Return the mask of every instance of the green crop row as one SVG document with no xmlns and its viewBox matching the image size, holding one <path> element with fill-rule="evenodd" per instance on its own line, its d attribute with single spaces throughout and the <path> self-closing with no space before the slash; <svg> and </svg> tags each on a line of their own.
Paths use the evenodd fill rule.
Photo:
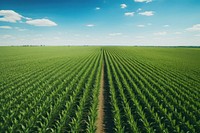
<svg viewBox="0 0 200 133">
<path fill-rule="evenodd" d="M 198 84 L 195 79 L 191 82 L 185 81 L 185 76 L 187 75 L 179 73 L 182 71 L 178 71 L 171 69 L 167 69 L 156 65 L 163 62 L 159 61 L 153 63 L 148 61 L 147 62 L 148 56 L 147 59 L 134 56 L 134 53 L 131 54 L 131 48 L 110 47 L 106 47 L 104 50 L 104 54 L 106 65 L 108 79 L 110 97 L 111 97 L 110 103 L 112 106 L 112 110 L 113 114 L 111 116 L 114 122 L 113 131 L 120 132 L 147 132 L 151 133 L 156 132 L 156 133 L 165 132 L 191 132 L 191 133 L 200 131 L 200 121 L 199 92 L 200 88 L 195 84 Z"/>
<path fill-rule="evenodd" d="M 47 132 L 66 133 L 64 132 L 77 133 L 95 133 L 98 127 L 97 123 L 98 117 L 100 86 L 104 86 L 103 90 L 104 114 L 103 119 L 104 131 L 110 133 L 114 132 L 121 133 L 198 133 L 200 129 L 200 63 L 198 60 L 200 56 L 199 50 L 188 48 L 172 48 L 150 47 L 0 47 L 0 132 L 4 133 L 21 132 Z"/>
<path fill-rule="evenodd" d="M 100 77 L 101 73 L 102 55 L 99 48 L 83 48 L 69 48 L 61 53 L 57 52 L 53 53 L 54 49 L 49 48 L 45 56 L 41 55 L 41 56 L 33 54 L 34 58 L 30 60 L 26 57 L 30 54 L 25 51 L 20 51 L 19 55 L 11 61 L 5 62 L 0 70 L 6 78 L 1 80 L 0 105 L 0 131 L 9 133 L 14 132 L 88 132 L 92 132 L 96 131 L 96 124 L 98 100 Z M 34 50 L 27 48 L 28 51 L 38 52 L 39 48 Z M 13 64 L 22 66 L 11 68 L 9 66 Z M 13 68 L 16 68 L 16 71 L 12 72 Z M 9 55 L 7 60 L 12 59 Z M 2 60 L 6 60 L 5 56 Z M 8 77 L 5 76 L 9 73 Z M 59 49 L 60 52 L 63 49 Z M 3 67 L 7 65 L 7 68 Z"/>
</svg>

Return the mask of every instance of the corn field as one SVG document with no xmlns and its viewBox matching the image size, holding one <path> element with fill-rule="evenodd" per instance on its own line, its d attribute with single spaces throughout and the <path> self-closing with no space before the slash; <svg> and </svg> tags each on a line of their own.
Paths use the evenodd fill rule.
<svg viewBox="0 0 200 133">
<path fill-rule="evenodd" d="M 103 127 L 105 133 L 200 133 L 200 48 L 177 48 L 143 47 L 86 47 L 0 47 L 0 132 L 4 133 L 21 132 L 25 132 L 29 133 L 34 132 L 79 133 L 95 133 L 98 127 L 97 123 L 98 119 L 99 100 L 98 97 L 100 92 L 101 80 L 104 80 L 103 84 L 104 106 Z M 103 78 L 100 77 L 103 72 Z"/>
</svg>

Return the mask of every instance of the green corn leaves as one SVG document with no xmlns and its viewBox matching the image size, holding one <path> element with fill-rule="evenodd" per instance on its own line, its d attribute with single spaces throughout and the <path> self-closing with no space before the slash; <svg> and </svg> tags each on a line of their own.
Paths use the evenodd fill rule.
<svg viewBox="0 0 200 133">
<path fill-rule="evenodd" d="M 104 84 L 103 92 L 105 100 L 104 105 L 103 127 L 105 132 L 130 133 L 198 133 L 200 129 L 200 65 L 199 61 L 200 53 L 198 48 L 168 48 L 146 47 L 0 47 L 0 132 L 22 132 L 26 133 L 35 132 L 41 132 L 48 133 L 52 132 L 61 133 L 96 133 L 98 126 L 98 120 L 99 98 L 101 84 Z"/>
</svg>

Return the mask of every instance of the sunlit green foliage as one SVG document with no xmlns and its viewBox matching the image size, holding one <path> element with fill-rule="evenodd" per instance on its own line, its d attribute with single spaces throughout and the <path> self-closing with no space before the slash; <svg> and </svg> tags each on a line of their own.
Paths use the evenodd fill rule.
<svg viewBox="0 0 200 133">
<path fill-rule="evenodd" d="M 110 94 L 109 105 L 112 106 L 109 119 L 114 119 L 109 123 L 114 123 L 113 127 L 107 126 L 106 131 L 109 132 L 133 132 L 152 133 L 154 132 L 159 133 L 163 132 L 168 133 L 178 132 L 187 133 L 200 132 L 200 74 L 199 76 L 200 68 L 200 53 L 199 49 L 187 48 L 170 48 L 148 47 L 104 47 L 104 51 L 105 69 L 108 81 L 107 82 L 109 88 L 106 92 Z"/>
<path fill-rule="evenodd" d="M 104 90 L 105 104 L 104 123 L 106 132 L 113 132 L 122 133 L 126 132 L 135 133 L 191 133 L 200 132 L 200 48 L 194 48 L 137 47 L 0 47 L 0 132 L 75 132 L 84 132 L 94 133 L 96 130 L 96 125 L 98 105 L 98 97 L 99 93 L 102 68 L 104 65 Z"/>
<path fill-rule="evenodd" d="M 98 98 L 102 59 L 102 54 L 99 47 L 2 47 L 0 50 L 0 71 L 1 75 L 0 82 L 0 108 L 0 132 L 63 132 L 67 131 L 80 132 L 92 132 L 96 130 L 96 125 Z"/>
</svg>

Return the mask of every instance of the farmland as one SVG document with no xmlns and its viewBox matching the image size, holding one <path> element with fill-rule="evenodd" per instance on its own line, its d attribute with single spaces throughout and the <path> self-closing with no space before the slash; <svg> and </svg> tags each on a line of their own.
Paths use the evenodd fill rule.
<svg viewBox="0 0 200 133">
<path fill-rule="evenodd" d="M 144 133 L 159 133 L 163 132 L 168 133 L 194 133 L 200 131 L 200 48 L 150 47 L 99 47 L 0 47 L 0 132 L 83 132 L 95 132 L 99 128 L 103 128 L 105 133 L 110 133 L 114 132 L 121 133 L 127 132 Z M 98 124 L 101 117 L 103 123 Z M 100 93 L 103 96 L 99 97 Z M 98 127 L 99 125 L 104 127 Z"/>
</svg>

